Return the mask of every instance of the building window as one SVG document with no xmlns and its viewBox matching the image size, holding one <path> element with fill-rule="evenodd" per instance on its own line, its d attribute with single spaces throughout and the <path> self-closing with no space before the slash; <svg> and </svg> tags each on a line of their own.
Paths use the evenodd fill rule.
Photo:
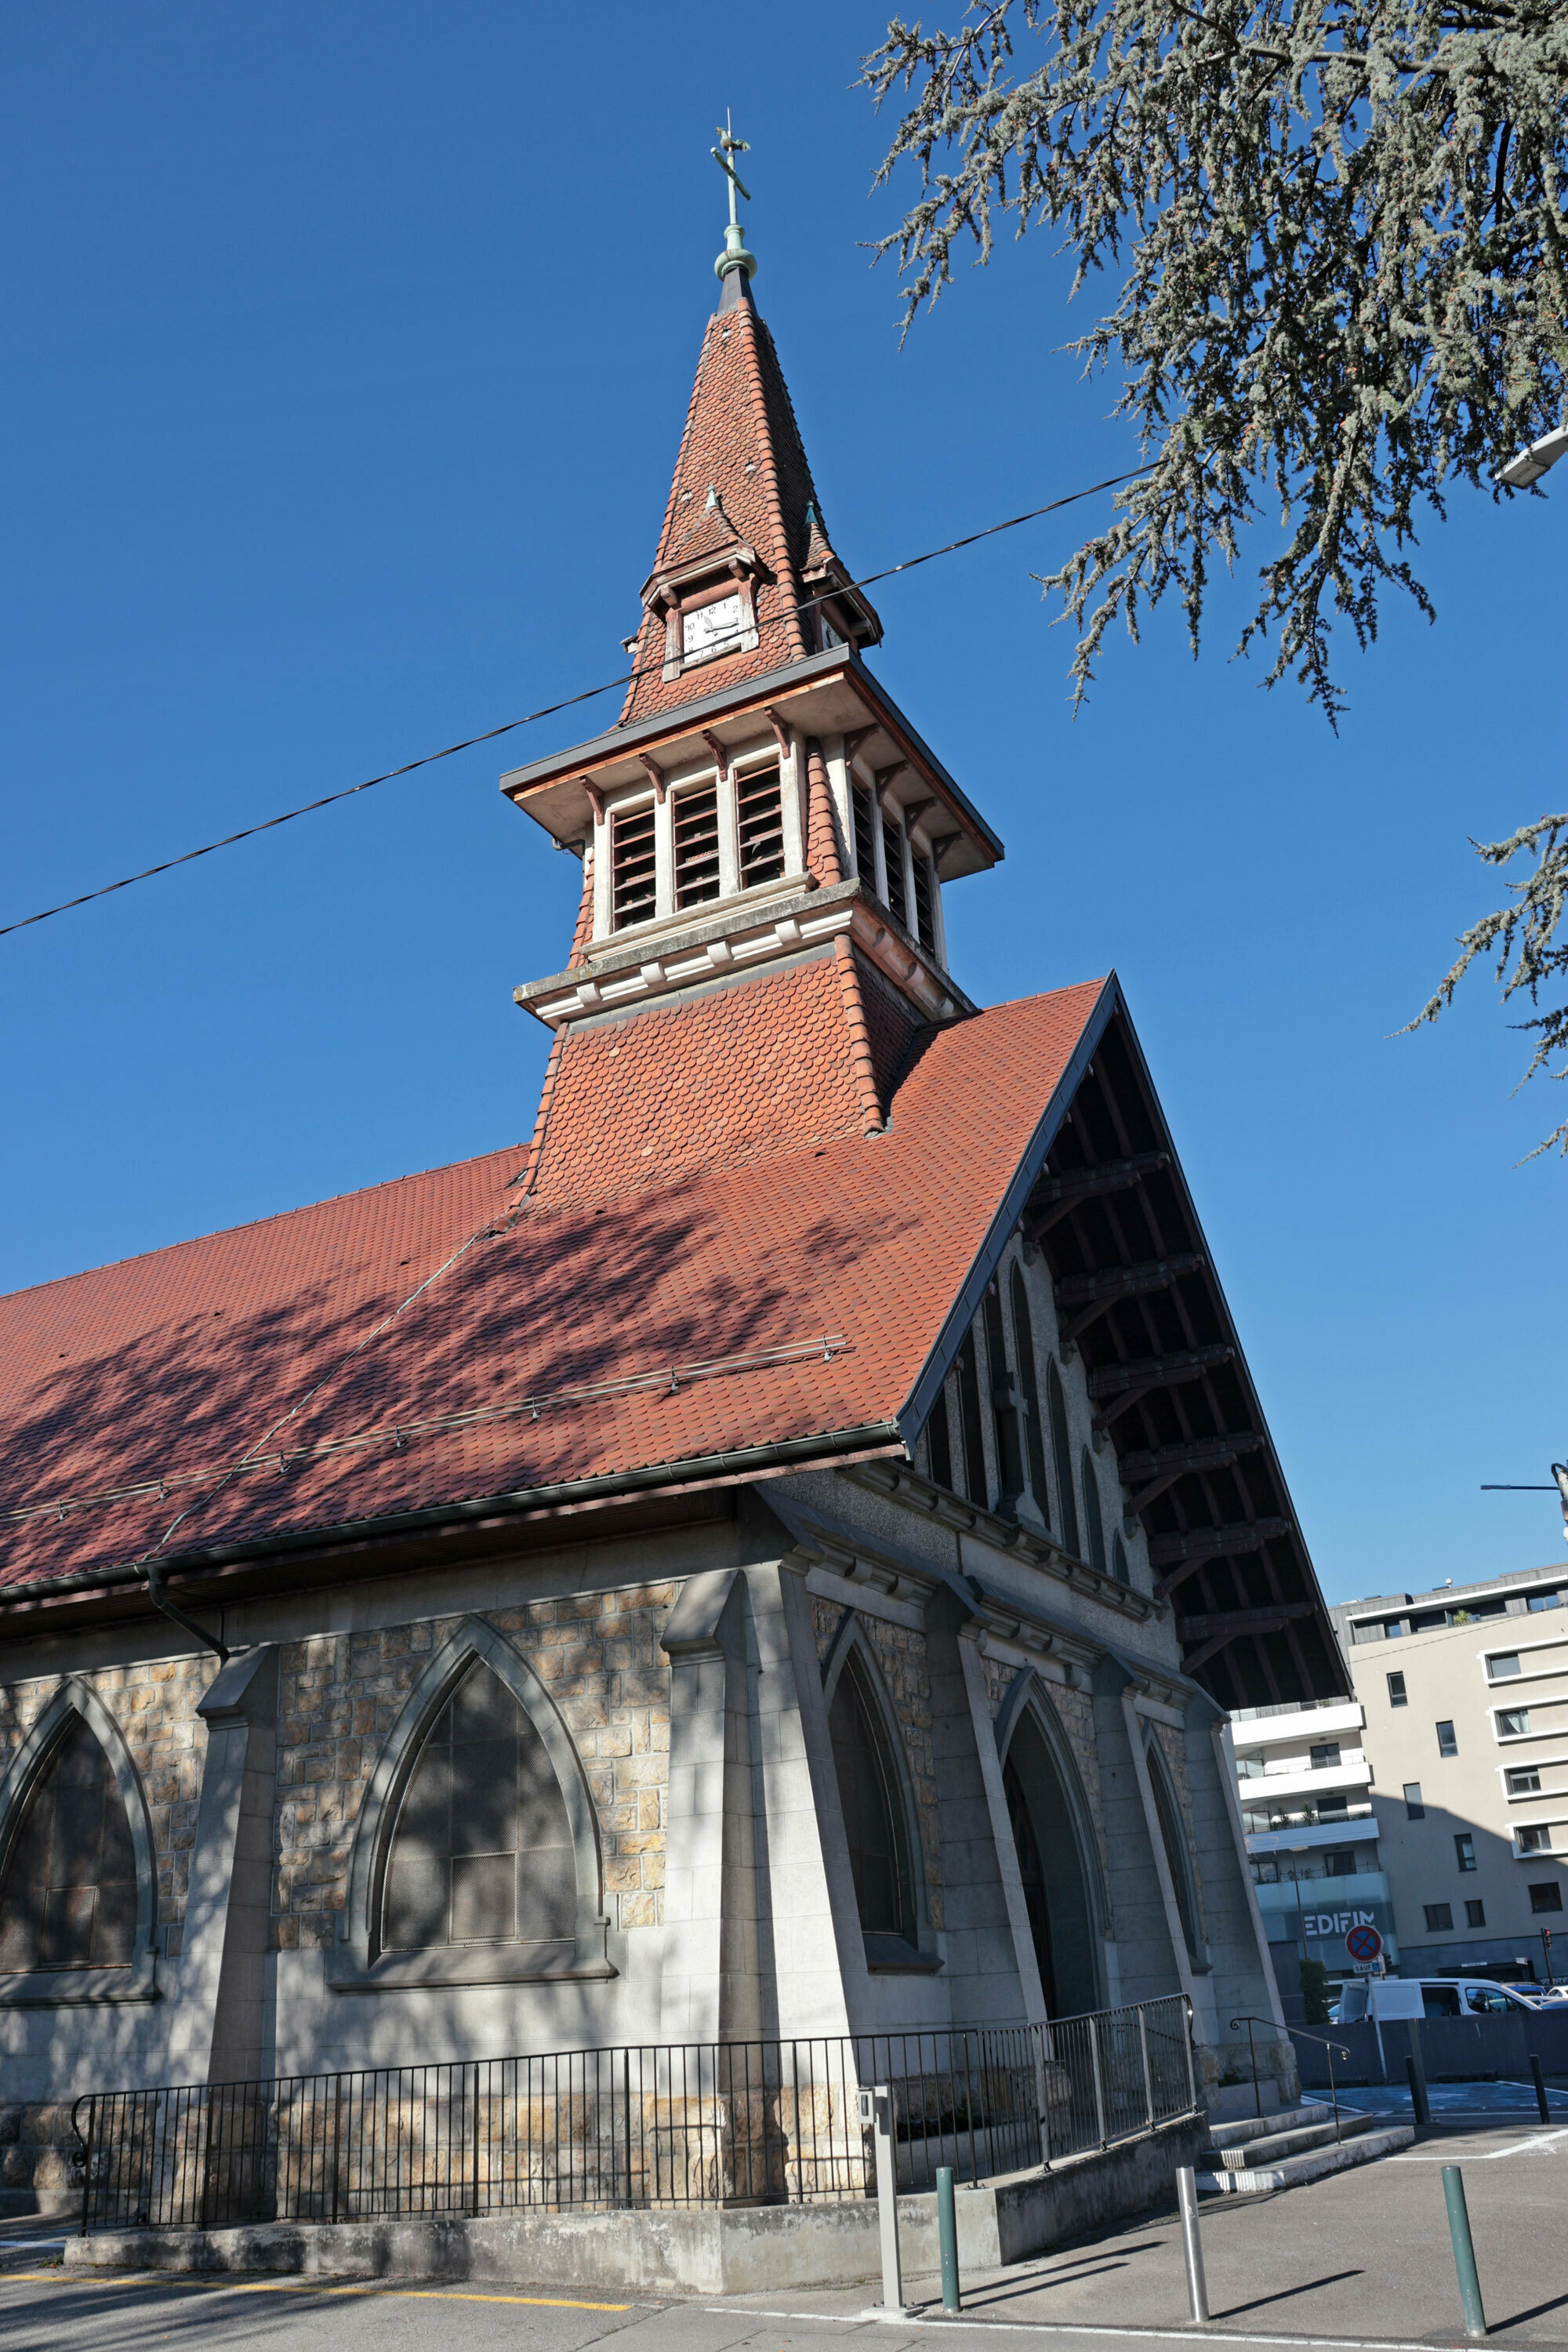
<svg viewBox="0 0 1568 2352">
<path fill-rule="evenodd" d="M 1517 1677 L 1521 1672 L 1519 1653 L 1493 1654 L 1487 1661 L 1489 1676 L 1493 1680 Z"/>
<path fill-rule="evenodd" d="M 652 919 L 656 913 L 655 812 L 652 803 L 635 809 L 615 811 L 612 819 L 612 928 L 617 930 Z"/>
<path fill-rule="evenodd" d="M 1352 1876 L 1357 1874 L 1357 1857 L 1355 1848 L 1330 1849 L 1324 1853 L 1324 1871 L 1326 1875 L 1331 1877 Z"/>
<path fill-rule="evenodd" d="M 1406 1808 L 1407 1821 L 1424 1820 L 1426 1809 L 1423 1801 L 1421 1783 L 1415 1782 L 1404 1784 L 1404 1797 Z"/>
<path fill-rule="evenodd" d="M 1342 1759 L 1341 1745 L 1338 1740 L 1311 1744 L 1310 1753 L 1311 1769 L 1321 1769 L 1340 1767 Z"/>
<path fill-rule="evenodd" d="M 934 882 L 930 859 L 911 842 L 911 866 L 917 935 L 921 946 L 929 953 L 935 953 L 935 934 L 933 912 Z"/>
<path fill-rule="evenodd" d="M 1063 1545 L 1069 1554 L 1080 1558 L 1080 1545 L 1065 1401 L 1058 1368 L 1053 1357 L 1047 1366 L 1047 1402 L 1055 1468 L 1061 1505 Z"/>
<path fill-rule="evenodd" d="M 675 905 L 678 910 L 717 898 L 721 893 L 719 839 L 718 786 L 716 782 L 681 794 L 673 801 L 672 825 Z"/>
<path fill-rule="evenodd" d="M 1401 1672 L 1388 1674 L 1386 1680 L 1389 1703 L 1392 1707 L 1402 1707 L 1408 1704 L 1405 1675 Z"/>
<path fill-rule="evenodd" d="M 901 820 L 889 817 L 884 813 L 883 843 L 886 886 L 886 902 L 896 922 L 906 931 L 910 929 L 905 877 L 904 848 L 906 836 Z"/>
<path fill-rule="evenodd" d="M 784 870 L 782 799 L 779 771 L 776 766 L 750 772 L 739 777 L 736 784 L 740 880 L 742 889 L 781 877 Z"/>
<path fill-rule="evenodd" d="M 934 1483 L 951 1491 L 953 1487 L 953 1481 L 946 1389 L 944 1383 L 936 1399 L 928 1426 L 928 1454 L 931 1475 Z"/>
<path fill-rule="evenodd" d="M 995 1506 L 1000 1514 L 1013 1517 L 1025 1482 L 1014 1384 L 1006 1361 L 1002 1307 L 998 1286 L 994 1280 L 985 1290 L 983 1307 L 998 1468 L 1001 1488 Z"/>
<path fill-rule="evenodd" d="M 857 1903 L 863 1934 L 900 1936 L 912 1944 L 915 1934 L 907 1835 L 892 1751 L 879 1704 L 859 1659 L 851 1650 L 839 1675 L 829 1713 L 829 1727 Z"/>
<path fill-rule="evenodd" d="M 1561 1594 L 1554 1591 L 1550 1592 L 1533 1593 L 1528 1596 L 1527 1608 L 1530 1612 L 1538 1612 L 1559 1607 L 1561 1601 Z"/>
<path fill-rule="evenodd" d="M 1325 1822 L 1342 1821 L 1348 1817 L 1348 1793 L 1342 1790 L 1325 1791 L 1318 1800 L 1316 1809 L 1318 1820 Z"/>
<path fill-rule="evenodd" d="M 1111 1569 L 1114 1580 L 1124 1586 L 1131 1587 L 1131 1581 L 1129 1563 L 1121 1537 L 1119 1533 L 1113 1535 L 1111 1549 Z"/>
<path fill-rule="evenodd" d="M 1473 1835 L 1469 1833 L 1456 1833 L 1454 1839 L 1458 1870 L 1462 1874 L 1474 1873 L 1478 1866 L 1474 1846 Z"/>
<path fill-rule="evenodd" d="M 136 1860 L 127 1811 L 107 1756 L 88 1722 L 74 1713 L 30 1796 L 14 1837 L 0 1889 L 0 1970 L 21 1973 L 130 1966 L 133 1957 L 137 1911 Z"/>
<path fill-rule="evenodd" d="M 1467 1899 L 1465 1906 L 1468 1927 L 1475 1928 L 1484 1927 L 1486 1924 L 1484 1902 L 1479 1899 Z"/>
<path fill-rule="evenodd" d="M 1080 1459 L 1080 1470 L 1090 1565 L 1102 1576 L 1107 1573 L 1107 1559 L 1102 1517 L 1098 1480 L 1089 1448 L 1084 1447 Z"/>
<path fill-rule="evenodd" d="M 489 1666 L 478 1659 L 464 1675 L 425 1742 L 401 1805 L 386 1872 L 381 1942 L 386 1951 L 572 1938 L 577 1924 L 575 1854 L 565 1801 L 542 1739 L 514 1696 Z"/>
<path fill-rule="evenodd" d="M 1451 1906 L 1447 1903 L 1427 1904 L 1424 1907 L 1426 1928 L 1428 1933 L 1436 1933 L 1452 1929 L 1453 1923 Z"/>
<path fill-rule="evenodd" d="M 1517 1849 L 1521 1854 L 1529 1854 L 1552 1851 L 1551 1829 L 1549 1825 L 1519 1826 L 1516 1831 Z"/>
<path fill-rule="evenodd" d="M 1403 1620 L 1385 1621 L 1383 1628 L 1384 1638 L 1390 1640 L 1403 1637 L 1405 1629 Z"/>
<path fill-rule="evenodd" d="M 1505 1775 L 1507 1791 L 1511 1796 L 1540 1793 L 1542 1784 L 1539 1767 L 1534 1766 L 1510 1769 Z"/>
<path fill-rule="evenodd" d="M 1275 1885 L 1279 1883 L 1279 1867 L 1277 1859 L 1271 1858 L 1256 1859 L 1251 1864 L 1255 1885 Z"/>
<path fill-rule="evenodd" d="M 1454 1723 L 1450 1721 L 1438 1721 L 1436 1727 L 1438 1752 L 1441 1757 L 1452 1758 L 1458 1755 L 1458 1745 Z"/>
<path fill-rule="evenodd" d="M 966 1496 L 984 1508 L 986 1502 L 986 1483 L 979 1388 L 973 1329 L 967 1333 L 956 1359 Z"/>
<path fill-rule="evenodd" d="M 1020 1268 L 1015 1264 L 1012 1273 L 1011 1294 L 1015 1349 L 1021 1395 L 1026 1460 L 1030 1485 L 1037 1510 L 1047 1529 L 1051 1524 L 1031 1314 L 1026 1285 Z"/>
<path fill-rule="evenodd" d="M 869 788 L 851 777 L 850 787 L 857 875 L 868 891 L 875 895 L 875 828 L 872 794 Z"/>
<path fill-rule="evenodd" d="M 1530 1884 L 1529 1891 L 1532 1914 L 1559 1913 L 1563 1907 L 1561 1886 L 1559 1882 L 1552 1880 Z"/>
<path fill-rule="evenodd" d="M 1531 1727 L 1529 1708 L 1498 1709 L 1496 1716 L 1497 1735 L 1500 1738 L 1527 1736 Z"/>
</svg>

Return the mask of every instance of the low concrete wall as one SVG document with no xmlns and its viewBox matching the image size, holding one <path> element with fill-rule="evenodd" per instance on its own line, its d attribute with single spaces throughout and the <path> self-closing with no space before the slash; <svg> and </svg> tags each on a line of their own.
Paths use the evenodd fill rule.
<svg viewBox="0 0 1568 2352">
<path fill-rule="evenodd" d="M 851 2284 L 880 2276 L 876 2201 L 837 2204 L 621 2210 L 584 2214 L 520 2211 L 472 2218 L 415 2218 L 331 2224 L 275 2223 L 206 2231 L 137 2230 L 69 2239 L 64 2251 L 67 2266 L 400 2279 L 531 2280 L 608 2293 L 721 2293 Z M 1171 2194 L 1175 2166 L 1191 2162 L 1206 2137 L 1206 2119 L 1199 2116 L 1164 2127 L 1157 2135 L 1037 2171 L 956 2191 L 960 2265 L 972 2269 L 1005 2266 L 1102 2221 L 1137 2213 Z M 901 2257 L 910 2275 L 935 2274 L 940 2265 L 934 2195 L 899 2198 Z"/>
</svg>

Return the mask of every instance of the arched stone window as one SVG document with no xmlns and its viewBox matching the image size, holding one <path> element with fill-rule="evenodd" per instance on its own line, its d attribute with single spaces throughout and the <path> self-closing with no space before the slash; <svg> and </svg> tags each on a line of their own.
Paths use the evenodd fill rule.
<svg viewBox="0 0 1568 2352">
<path fill-rule="evenodd" d="M 596 1818 L 577 1750 L 550 1696 L 519 1651 L 483 1619 L 469 1619 L 426 1665 L 379 1757 L 362 1807 L 340 1943 L 326 1954 L 326 1982 L 337 1990 L 609 1976 L 616 1972 L 608 1956 Z"/>
<path fill-rule="evenodd" d="M 1047 2016 L 1083 2014 L 1103 2003 L 1102 1958 L 1109 1911 L 1090 1813 L 1068 1739 L 1037 1676 L 1023 1668 L 997 1716 L 996 1734 L 1003 1764 L 1003 1782 L 1030 1930 Z"/>
<path fill-rule="evenodd" d="M 1026 1463 L 1030 1486 L 1039 1516 L 1048 1529 L 1051 1522 L 1031 1313 L 1022 1271 L 1015 1263 L 1011 1283 L 1011 1300 Z"/>
<path fill-rule="evenodd" d="M 151 1826 L 140 1781 L 120 1730 L 89 1685 L 72 1677 L 54 1696 L 18 1752 L 0 1786 L 0 2004 L 23 2005 L 153 1998 L 156 1902 Z"/>
<path fill-rule="evenodd" d="M 1179 1920 L 1189 1962 L 1199 1969 L 1207 1965 L 1198 1918 L 1196 1894 L 1189 1849 L 1180 1810 L 1160 1745 L 1151 1732 L 1146 1748 L 1151 1789 L 1166 1862 L 1173 1884 Z"/>
<path fill-rule="evenodd" d="M 384 1882 L 381 1946 L 386 1951 L 568 1938 L 575 1926 L 575 1857 L 565 1802 L 542 1742 L 514 1696 L 482 1660 L 472 1662 L 425 1740 L 398 1811 Z"/>
<path fill-rule="evenodd" d="M 1019 1436 L 1019 1415 L 1014 1381 L 1007 1364 L 1001 1298 L 997 1283 L 994 1280 L 985 1290 L 983 1308 L 993 1421 L 1000 1489 L 994 1507 L 1002 1516 L 1014 1517 L 1024 1484 L 1024 1465 Z"/>
<path fill-rule="evenodd" d="M 1098 1480 L 1090 1450 L 1086 1446 L 1081 1453 L 1080 1468 L 1089 1564 L 1102 1576 L 1108 1572 L 1107 1555 Z"/>
<path fill-rule="evenodd" d="M 1047 1402 L 1056 1475 L 1061 1500 L 1062 1542 L 1068 1552 L 1078 1558 L 1081 1556 L 1065 1398 L 1058 1369 L 1054 1358 L 1049 1361 L 1047 1372 Z"/>
<path fill-rule="evenodd" d="M 874 1969 L 921 1969 L 940 1964 L 921 1948 L 925 1919 L 921 1898 L 920 1835 L 903 1751 L 879 1669 L 853 1613 L 846 1617 L 826 1664 L 825 1681 L 829 1732 L 851 1875 L 868 1964 Z"/>
</svg>

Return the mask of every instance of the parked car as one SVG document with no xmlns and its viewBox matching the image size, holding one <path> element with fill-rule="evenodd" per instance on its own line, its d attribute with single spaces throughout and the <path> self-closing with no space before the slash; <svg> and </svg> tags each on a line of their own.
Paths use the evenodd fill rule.
<svg viewBox="0 0 1568 2352">
<path fill-rule="evenodd" d="M 1372 2018 L 1380 2022 L 1391 2020 L 1457 2018 L 1534 2011 L 1535 2003 L 1510 1986 L 1477 1979 L 1368 1979 L 1345 1985 L 1333 2021 L 1346 2024 Z"/>
<path fill-rule="evenodd" d="M 1542 2007 L 1568 2005 L 1568 1985 L 1555 1984 L 1541 1988 L 1535 1998 L 1535 2006 Z"/>
</svg>

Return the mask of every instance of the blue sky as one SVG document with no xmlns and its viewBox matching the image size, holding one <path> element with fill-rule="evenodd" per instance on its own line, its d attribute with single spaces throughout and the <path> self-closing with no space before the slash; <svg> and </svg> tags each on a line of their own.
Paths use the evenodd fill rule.
<svg viewBox="0 0 1568 2352">
<path fill-rule="evenodd" d="M 607 7 L 593 20 L 521 5 L 114 6 L 68 0 L 0 21 L 5 522 L 3 921 L 616 673 L 653 547 L 721 244 L 723 200 L 708 149 L 727 102 L 746 136 L 758 303 L 774 330 L 839 552 L 866 572 L 1136 462 L 1109 379 L 1079 379 L 1063 267 L 1037 238 L 961 280 L 900 351 L 895 279 L 863 249 L 899 208 L 868 194 L 881 134 L 854 77 L 883 20 L 864 5 Z M 1437 1031 L 1393 1038 L 1447 964 L 1453 933 L 1492 901 L 1467 845 L 1562 802 L 1561 502 L 1491 503 L 1460 488 L 1419 551 L 1438 625 L 1390 604 L 1372 657 L 1341 647 L 1352 703 L 1337 741 L 1296 695 L 1226 657 L 1272 531 L 1257 532 L 1194 667 L 1174 611 L 1108 651 L 1093 705 L 1072 719 L 1068 642 L 1030 582 L 1066 553 L 1075 516 L 1029 528 L 877 591 L 889 636 L 877 667 L 1006 840 L 1005 866 L 948 894 L 956 972 L 982 1002 L 1120 971 L 1236 1312 L 1324 1587 L 1331 1599 L 1498 1572 L 1563 1556 L 1550 1497 L 1482 1496 L 1482 1479 L 1542 1477 L 1561 1453 L 1562 1163 L 1514 1164 L 1563 1111 L 1555 1087 L 1510 1094 L 1525 1057 L 1483 982 Z M 562 961 L 575 870 L 498 796 L 497 773 L 611 721 L 614 697 L 0 943 L 8 1139 L 0 1161 L 0 1287 L 20 1286 L 526 1136 L 546 1040 L 510 1003 L 512 983 Z"/>
</svg>

